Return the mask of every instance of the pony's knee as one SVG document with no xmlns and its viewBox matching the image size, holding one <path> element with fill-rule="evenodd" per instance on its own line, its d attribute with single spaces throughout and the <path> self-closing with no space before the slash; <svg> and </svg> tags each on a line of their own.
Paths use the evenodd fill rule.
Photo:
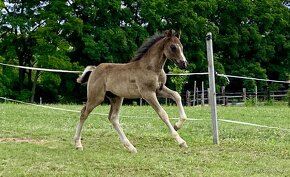
<svg viewBox="0 0 290 177">
<path fill-rule="evenodd" d="M 113 116 L 109 117 L 109 120 L 114 127 L 119 125 L 119 122 L 117 118 L 119 118 L 115 115 L 111 115 Z"/>
<path fill-rule="evenodd" d="M 84 106 L 81 111 L 81 114 L 84 114 L 86 110 L 86 106 Z"/>
<path fill-rule="evenodd" d="M 168 115 L 165 111 L 161 111 L 160 113 L 159 111 L 159 116 L 161 119 L 161 120 L 165 121 L 164 122 L 169 120 L 169 116 Z"/>
<path fill-rule="evenodd" d="M 86 120 L 88 116 L 88 113 L 87 108 L 88 107 L 84 106 L 81 111 L 80 121 L 81 120 Z"/>
<path fill-rule="evenodd" d="M 175 98 L 176 102 L 181 102 L 181 97 L 179 93 L 175 91 L 173 93 L 173 97 Z"/>
</svg>

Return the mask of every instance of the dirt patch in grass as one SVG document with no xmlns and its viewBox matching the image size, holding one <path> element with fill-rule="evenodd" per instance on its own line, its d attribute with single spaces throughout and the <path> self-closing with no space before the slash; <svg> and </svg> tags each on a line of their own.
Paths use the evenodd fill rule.
<svg viewBox="0 0 290 177">
<path fill-rule="evenodd" d="M 40 144 L 44 144 L 48 142 L 44 140 L 29 139 L 23 138 L 0 138 L 0 143 L 25 143 Z"/>
</svg>

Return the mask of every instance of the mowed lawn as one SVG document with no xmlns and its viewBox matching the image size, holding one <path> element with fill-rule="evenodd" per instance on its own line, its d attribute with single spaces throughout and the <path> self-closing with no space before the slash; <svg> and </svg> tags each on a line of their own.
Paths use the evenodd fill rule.
<svg viewBox="0 0 290 177">
<path fill-rule="evenodd" d="M 84 127 L 83 136 L 84 151 L 79 151 L 74 148 L 73 138 L 79 117 L 79 113 L 55 110 L 27 105 L 7 103 L 0 105 L 0 176 L 10 177 L 17 176 L 124 176 L 221 176 L 262 176 L 290 176 L 290 108 L 283 106 L 253 107 L 218 107 L 218 115 L 220 119 L 232 120 L 246 122 L 273 127 L 278 127 L 282 129 L 256 127 L 219 121 L 220 145 L 213 145 L 209 107 L 184 107 L 189 119 L 179 133 L 187 142 L 189 148 L 181 149 L 171 137 L 167 128 L 157 116 L 151 107 L 145 106 L 123 106 L 121 113 L 121 121 L 123 128 L 129 139 L 138 150 L 137 154 L 128 153 L 122 146 L 116 133 L 106 116 L 96 115 L 90 115 Z M 178 118 L 178 109 L 173 106 L 164 106 L 171 118 Z M 48 105 L 54 107 L 79 111 L 83 105 Z M 108 113 L 110 106 L 98 106 L 93 113 Z M 174 123 L 178 120 L 172 119 L 170 122 Z"/>
</svg>

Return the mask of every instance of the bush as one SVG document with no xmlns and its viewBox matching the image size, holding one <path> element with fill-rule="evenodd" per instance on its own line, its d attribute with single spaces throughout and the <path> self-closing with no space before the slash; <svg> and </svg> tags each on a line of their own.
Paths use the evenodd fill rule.
<svg viewBox="0 0 290 177">
<path fill-rule="evenodd" d="M 22 101 L 29 102 L 32 94 L 31 95 L 31 91 L 26 89 L 22 89 L 20 93 L 16 95 L 16 99 Z"/>
<path fill-rule="evenodd" d="M 138 106 L 138 105 L 137 101 L 133 101 L 132 104 L 132 106 Z"/>
<path fill-rule="evenodd" d="M 175 90 L 179 93 L 181 93 L 183 87 L 187 82 L 188 84 L 188 76 L 171 76 L 170 78 L 171 82 L 175 85 Z M 168 68 L 171 74 L 184 74 L 189 73 L 189 71 L 180 69 L 178 66 L 174 65 L 174 67 L 168 66 Z"/>
<path fill-rule="evenodd" d="M 275 100 L 273 99 L 269 99 L 271 100 L 267 100 L 265 103 L 265 106 L 273 106 L 275 102 Z"/>
<path fill-rule="evenodd" d="M 254 106 L 256 105 L 256 101 L 255 98 L 250 98 L 245 101 L 245 106 L 249 107 Z"/>
</svg>

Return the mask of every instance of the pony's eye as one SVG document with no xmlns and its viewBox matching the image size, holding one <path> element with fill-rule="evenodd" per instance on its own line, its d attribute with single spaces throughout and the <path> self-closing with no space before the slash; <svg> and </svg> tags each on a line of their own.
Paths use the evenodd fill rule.
<svg viewBox="0 0 290 177">
<path fill-rule="evenodd" d="M 172 44 L 173 45 L 170 45 L 171 50 L 174 52 L 175 52 L 177 48 L 176 49 L 176 45 Z"/>
</svg>

